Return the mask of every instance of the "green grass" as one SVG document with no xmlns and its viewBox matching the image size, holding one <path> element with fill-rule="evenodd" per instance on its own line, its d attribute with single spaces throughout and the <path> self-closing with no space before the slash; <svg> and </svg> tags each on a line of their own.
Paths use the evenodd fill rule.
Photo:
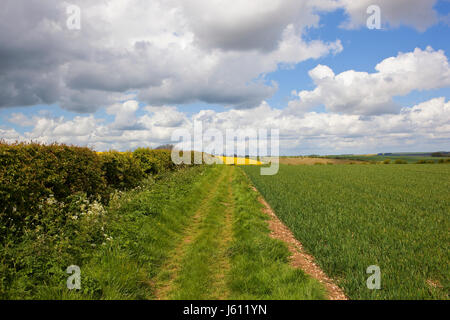
<svg viewBox="0 0 450 320">
<path fill-rule="evenodd" d="M 349 297 L 353 299 L 448 299 L 449 287 L 450 200 L 450 167 L 445 165 L 413 165 L 404 166 L 385 165 L 377 166 L 289 166 L 281 165 L 279 173 L 274 176 L 260 176 L 259 168 L 245 167 L 246 171 L 255 185 L 279 216 L 309 252 L 313 254 L 324 271 L 339 282 Z M 366 268 L 371 265 L 378 265 L 381 269 L 381 290 L 369 290 L 366 285 Z"/>
<path fill-rule="evenodd" d="M 249 182 L 241 170 L 233 166 L 220 166 L 221 177 L 216 180 L 215 187 L 210 190 L 210 195 L 203 200 L 196 224 L 187 234 L 183 247 L 173 250 L 171 261 L 158 277 L 161 295 L 157 298 L 198 300 L 211 299 L 325 299 L 325 291 L 321 284 L 308 276 L 303 271 L 290 267 L 288 258 L 290 254 L 285 243 L 269 237 L 268 216 L 262 212 L 262 205 L 259 203 L 257 193 L 250 189 Z"/>
<path fill-rule="evenodd" d="M 169 289 L 168 295 L 160 298 L 182 300 L 213 300 L 226 298 L 227 292 L 226 284 L 222 281 L 227 270 L 227 239 L 230 228 L 227 216 L 231 215 L 230 210 L 232 203 L 230 197 L 229 186 L 231 181 L 232 167 L 222 167 L 215 170 L 221 170 L 221 177 L 215 181 L 215 187 L 210 190 L 210 195 L 206 197 L 198 211 L 197 224 L 184 241 L 185 247 L 174 252 L 175 261 L 179 261 L 179 265 L 175 265 L 175 278 Z"/>
<path fill-rule="evenodd" d="M 218 171 L 212 167 L 208 168 L 203 166 L 186 169 L 166 174 L 143 188 L 123 193 L 119 198 L 113 199 L 107 210 L 105 233 L 113 238 L 93 251 L 86 252 L 87 258 L 82 261 L 64 261 L 64 265 L 56 266 L 57 272 L 26 292 L 21 292 L 17 285 L 9 288 L 8 298 L 42 299 L 148 299 L 154 296 L 152 279 L 159 271 L 171 251 L 182 238 L 184 229 L 190 224 L 192 216 L 200 201 L 214 184 Z M 64 272 L 68 265 L 79 265 L 81 269 L 81 291 L 69 291 L 66 287 L 66 280 L 69 275 Z M 13 283 L 36 283 L 36 275 L 30 274 L 19 279 Z"/>
<path fill-rule="evenodd" d="M 288 264 L 289 252 L 285 243 L 269 238 L 268 218 L 263 212 L 256 193 L 250 189 L 248 181 L 241 169 L 231 166 L 200 166 L 165 174 L 134 190 L 116 194 L 92 228 L 78 235 L 78 229 L 66 228 L 75 232 L 72 239 L 77 239 L 73 246 L 83 243 L 83 251 L 72 256 L 70 248 L 59 248 L 60 241 L 48 242 L 47 256 L 43 256 L 32 242 L 20 243 L 26 250 L 22 252 L 20 247 L 1 249 L 8 254 L 21 253 L 21 259 L 26 259 L 25 269 L 9 275 L 13 278 L 11 284 L 3 287 L 2 298 L 7 299 L 192 299 L 320 299 L 326 297 L 322 285 Z M 69 275 L 64 272 L 68 265 L 78 265 L 81 269 L 81 290 L 68 290 L 65 283 Z M 72 224 L 81 223 L 80 219 L 68 220 Z M 82 220 L 89 229 L 91 220 Z M 65 241 L 64 245 L 71 246 L 71 241 Z M 59 250 L 63 253 L 58 260 Z"/>
<path fill-rule="evenodd" d="M 183 232 L 190 223 L 192 216 L 202 199 L 213 184 L 219 172 L 213 168 L 197 167 L 174 174 L 168 174 L 167 178 L 157 182 L 153 187 L 146 191 L 138 191 L 134 194 L 127 195 L 127 199 L 120 199 L 116 208 L 112 204 L 112 209 L 120 219 L 114 222 L 113 226 L 117 239 L 107 251 L 99 254 L 99 258 L 93 261 L 87 269 L 88 275 L 92 267 L 92 278 L 98 279 L 103 288 L 107 288 L 101 298 L 108 299 L 152 299 L 154 292 L 154 288 L 152 280 L 159 272 L 168 257 L 171 250 L 182 240 Z"/>
</svg>

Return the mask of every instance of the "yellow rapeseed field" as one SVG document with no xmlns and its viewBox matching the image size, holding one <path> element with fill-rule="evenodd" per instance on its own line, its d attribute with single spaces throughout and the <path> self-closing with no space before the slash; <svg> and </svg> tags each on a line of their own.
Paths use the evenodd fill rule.
<svg viewBox="0 0 450 320">
<path fill-rule="evenodd" d="M 223 164 L 230 165 L 261 165 L 264 164 L 260 161 L 248 158 L 230 157 L 220 156 L 216 158 L 219 158 Z"/>
</svg>

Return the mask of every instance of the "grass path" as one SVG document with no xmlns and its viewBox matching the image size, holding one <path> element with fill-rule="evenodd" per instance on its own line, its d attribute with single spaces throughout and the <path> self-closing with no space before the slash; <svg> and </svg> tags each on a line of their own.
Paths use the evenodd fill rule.
<svg viewBox="0 0 450 320">
<path fill-rule="evenodd" d="M 204 199 L 194 216 L 192 225 L 187 228 L 184 239 L 172 254 L 162 272 L 158 277 L 156 295 L 156 299 L 223 299 L 227 298 L 227 292 L 224 274 L 229 265 L 227 254 L 227 247 L 231 237 L 231 210 L 232 206 L 231 191 L 231 181 L 234 168 L 226 167 L 221 173 L 217 180 L 215 185 Z"/>
<path fill-rule="evenodd" d="M 221 171 L 216 175 L 216 181 L 204 197 L 183 234 L 183 238 L 175 249 L 169 254 L 165 264 L 155 279 L 155 299 L 198 300 L 239 299 L 325 299 L 325 291 L 322 285 L 299 269 L 289 265 L 290 252 L 285 242 L 270 237 L 269 218 L 258 200 L 258 196 L 251 188 L 241 169 L 233 166 L 223 166 L 212 169 Z"/>
</svg>

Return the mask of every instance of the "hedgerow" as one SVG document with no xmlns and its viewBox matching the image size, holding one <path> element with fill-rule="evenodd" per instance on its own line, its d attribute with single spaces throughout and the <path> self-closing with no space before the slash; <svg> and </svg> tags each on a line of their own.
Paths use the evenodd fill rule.
<svg viewBox="0 0 450 320">
<path fill-rule="evenodd" d="M 78 193 L 84 194 L 88 200 L 97 200 L 103 204 L 107 204 L 111 193 L 115 190 L 126 190 L 134 188 L 150 175 L 155 175 L 174 170 L 178 167 L 172 162 L 170 150 L 154 150 L 141 147 L 134 152 L 123 153 L 114 151 L 97 153 L 88 148 L 58 144 L 45 145 L 37 143 L 16 143 L 10 144 L 0 141 L 0 241 L 5 237 L 6 233 L 20 235 L 27 224 L 32 223 L 36 225 L 43 220 L 42 202 L 50 197 L 63 204 L 71 196 Z"/>
<path fill-rule="evenodd" d="M 5 232 L 20 232 L 26 223 L 40 220 L 42 201 L 51 196 L 58 201 L 64 201 L 69 196 L 80 192 L 86 194 L 88 198 L 104 197 L 107 187 L 101 167 L 101 162 L 96 153 L 87 148 L 85 148 L 54 144 L 46 146 L 34 143 L 23 143 L 7 144 L 0 141 L 0 222 L 1 226 L 0 237 L 4 236 Z"/>
<path fill-rule="evenodd" d="M 169 150 L 138 149 L 135 153 L 114 151 L 98 153 L 88 148 L 56 144 L 46 145 L 35 143 L 18 143 L 10 144 L 0 141 L 0 299 L 22 299 L 33 298 L 38 291 L 61 286 L 67 277 L 65 270 L 69 264 L 82 265 L 93 257 L 100 247 L 112 240 L 109 225 L 114 218 L 109 211 L 108 202 L 121 192 L 154 183 L 154 179 L 149 179 L 152 174 L 162 176 L 181 167 L 173 164 Z M 96 296 L 98 289 L 94 279 L 90 279 L 85 276 L 83 282 L 83 294 Z"/>
<path fill-rule="evenodd" d="M 34 217 L 24 226 L 21 234 L 7 233 L 3 239 L 0 248 L 0 299 L 25 299 L 32 298 L 35 292 L 48 287 L 64 284 L 67 277 L 65 270 L 70 264 L 82 265 L 91 258 L 96 249 L 104 243 L 110 241 L 111 237 L 106 232 L 107 213 L 105 208 L 98 200 L 89 200 L 84 193 L 78 193 L 68 197 L 63 203 L 51 197 L 41 202 L 39 214 Z"/>
<path fill-rule="evenodd" d="M 122 153 L 115 151 L 111 151 L 98 154 L 101 161 L 101 167 L 107 184 L 110 188 L 120 190 L 125 190 L 134 188 L 138 186 L 145 176 L 144 170 L 140 162 L 135 158 L 131 152 Z"/>
<path fill-rule="evenodd" d="M 133 153 L 133 157 L 139 161 L 141 166 L 143 170 L 146 174 L 157 174 L 166 171 L 175 169 L 175 165 L 171 158 L 171 151 L 162 149 L 155 150 L 146 148 L 137 148 Z"/>
</svg>

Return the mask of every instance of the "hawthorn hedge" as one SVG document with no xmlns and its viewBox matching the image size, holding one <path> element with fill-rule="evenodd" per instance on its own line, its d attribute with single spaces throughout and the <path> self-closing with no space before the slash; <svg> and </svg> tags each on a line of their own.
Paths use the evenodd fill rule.
<svg viewBox="0 0 450 320">
<path fill-rule="evenodd" d="M 137 148 L 133 153 L 133 157 L 139 161 L 143 170 L 147 174 L 156 174 L 167 171 L 173 170 L 176 166 L 173 162 L 171 158 L 171 150 L 159 149 Z"/>
<path fill-rule="evenodd" d="M 135 188 L 147 177 L 176 169 L 177 167 L 171 160 L 171 150 L 154 150 L 143 148 L 138 149 L 134 152 L 118 152 L 114 151 L 98 153 L 88 148 L 58 144 L 45 145 L 36 143 L 16 143 L 10 144 L 0 141 L 0 239 L 7 233 L 21 233 L 24 226 L 31 221 L 40 221 L 42 203 L 50 197 L 61 203 L 74 194 L 85 194 L 88 199 L 97 200 L 106 205 L 113 190 L 125 190 Z"/>
<path fill-rule="evenodd" d="M 145 173 L 141 165 L 140 161 L 133 157 L 133 153 L 129 152 L 122 153 L 115 151 L 111 151 L 98 154 L 101 161 L 101 168 L 108 187 L 113 189 L 122 190 L 131 189 L 138 186 L 141 181 L 145 177 Z"/>
<path fill-rule="evenodd" d="M 104 196 L 107 186 L 101 168 L 101 162 L 96 153 L 89 149 L 85 148 L 54 144 L 47 146 L 35 143 L 23 143 L 7 144 L 0 141 L 0 222 L 3 228 L 7 228 L 14 232 L 16 228 L 21 228 L 21 223 L 32 217 L 33 213 L 38 212 L 44 200 L 52 195 L 56 200 L 61 201 L 73 194 L 83 192 L 89 197 Z"/>
</svg>

